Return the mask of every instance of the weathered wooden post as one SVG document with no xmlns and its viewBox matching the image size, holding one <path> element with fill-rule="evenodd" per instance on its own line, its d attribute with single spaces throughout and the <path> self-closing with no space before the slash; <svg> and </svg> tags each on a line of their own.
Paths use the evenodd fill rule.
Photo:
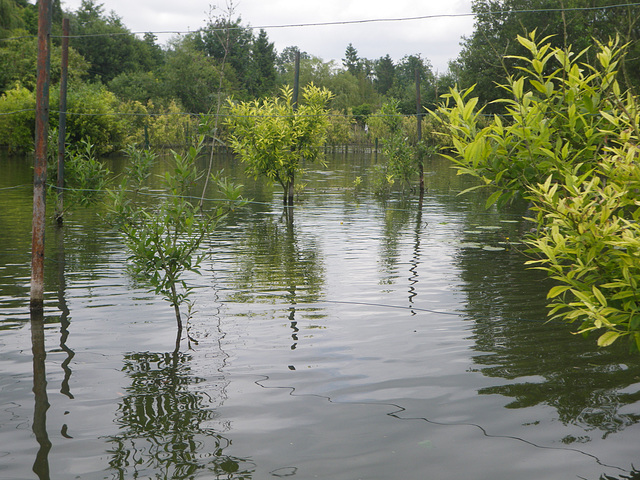
<svg viewBox="0 0 640 480">
<path fill-rule="evenodd" d="M 63 224 L 64 199 L 64 185 L 66 134 L 66 119 L 67 99 L 68 77 L 68 56 L 69 36 L 70 30 L 68 18 L 63 18 L 63 32 L 61 52 L 61 67 L 59 120 L 58 143 L 57 195 L 56 220 L 59 226 Z"/>
<path fill-rule="evenodd" d="M 44 260 L 46 205 L 46 189 L 47 148 L 49 101 L 50 63 L 50 37 L 52 13 L 52 0 L 39 0 L 39 6 L 36 104 L 34 173 L 32 235 L 32 265 L 30 299 L 30 309 L 35 310 L 42 310 L 44 299 Z"/>
</svg>

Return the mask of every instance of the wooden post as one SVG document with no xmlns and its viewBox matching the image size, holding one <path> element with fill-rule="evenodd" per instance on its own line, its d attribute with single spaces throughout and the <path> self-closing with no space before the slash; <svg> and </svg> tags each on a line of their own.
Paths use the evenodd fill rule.
<svg viewBox="0 0 640 480">
<path fill-rule="evenodd" d="M 62 225 L 63 220 L 64 200 L 63 202 L 64 192 L 65 154 L 66 132 L 66 119 L 67 99 L 68 77 L 68 52 L 70 28 L 68 18 L 63 18 L 63 31 L 61 57 L 60 101 L 59 114 L 58 149 L 57 191 L 57 197 L 56 220 L 58 225 Z"/>
<path fill-rule="evenodd" d="M 415 72 L 416 90 L 417 135 L 417 144 L 416 144 L 418 159 L 417 157 L 419 173 L 419 188 L 422 196 L 424 192 L 424 169 L 421 143 L 422 137 L 422 129 L 421 124 L 422 116 L 420 70 L 417 68 Z"/>
<path fill-rule="evenodd" d="M 30 304 L 31 310 L 42 310 L 44 299 L 44 246 L 46 210 L 46 181 L 49 102 L 50 62 L 50 36 L 52 16 L 52 0 L 39 0 L 39 6 L 36 104 L 34 173 L 32 238 L 32 262 Z"/>
</svg>

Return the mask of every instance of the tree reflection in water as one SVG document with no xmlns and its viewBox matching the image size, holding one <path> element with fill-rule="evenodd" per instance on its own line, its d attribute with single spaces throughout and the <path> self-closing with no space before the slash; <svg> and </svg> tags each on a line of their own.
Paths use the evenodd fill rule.
<svg viewBox="0 0 640 480">
<path fill-rule="evenodd" d="M 565 425 L 574 425 L 585 431 L 584 435 L 568 435 L 560 440 L 565 444 L 588 442 L 594 433 L 604 438 L 639 422 L 640 415 L 625 411 L 625 406 L 632 405 L 640 400 L 640 391 L 637 386 L 640 378 L 640 365 L 622 344 L 603 349 L 596 347 L 594 339 L 586 339 L 570 334 L 576 327 L 547 322 L 546 293 L 549 287 L 546 277 L 540 272 L 529 270 L 523 264 L 524 256 L 512 251 L 492 252 L 462 249 L 457 258 L 467 295 L 466 313 L 473 322 L 474 361 L 482 375 L 507 380 L 502 384 L 480 389 L 479 394 L 499 394 L 513 399 L 505 408 L 524 408 L 539 405 L 548 405 L 556 409 L 559 420 Z"/>
<path fill-rule="evenodd" d="M 120 433 L 108 439 L 112 444 L 110 465 L 114 472 L 113 478 L 143 478 L 190 479 L 198 477 L 243 480 L 250 479 L 254 470 L 254 465 L 245 459 L 227 455 L 223 452 L 232 443 L 211 426 L 216 418 L 212 398 L 207 392 L 195 390 L 194 386 L 206 380 L 192 374 L 190 366 L 191 356 L 182 352 L 161 353 L 144 352 L 125 355 L 123 370 L 132 381 L 119 405 L 117 421 L 121 429 Z M 223 391 L 222 386 L 217 391 Z"/>
<path fill-rule="evenodd" d="M 634 468 L 634 469 L 627 474 L 624 474 L 618 477 L 608 476 L 610 475 L 602 475 L 599 480 L 640 480 L 640 471 L 639 471 Z"/>
</svg>

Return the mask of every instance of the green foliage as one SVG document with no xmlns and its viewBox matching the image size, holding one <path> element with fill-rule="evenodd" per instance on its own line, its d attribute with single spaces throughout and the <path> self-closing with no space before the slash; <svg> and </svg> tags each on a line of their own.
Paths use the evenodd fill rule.
<svg viewBox="0 0 640 480">
<path fill-rule="evenodd" d="M 620 36 L 623 43 L 631 45 L 631 49 L 637 52 L 640 47 L 640 31 L 637 20 L 640 16 L 640 7 L 634 4 L 619 5 L 615 8 L 596 8 L 612 6 L 614 2 L 602 0 L 565 0 L 566 11 L 558 8 L 558 3 L 547 0 L 473 0 L 472 7 L 476 20 L 473 32 L 463 40 L 461 53 L 454 64 L 459 85 L 464 89 L 474 85 L 481 105 L 487 105 L 487 112 L 496 113 L 501 112 L 502 103 L 487 104 L 503 96 L 503 92 L 496 85 L 496 80 L 515 73 L 515 68 L 523 65 L 514 57 L 527 55 L 527 50 L 519 43 L 514 41 L 517 35 L 525 36 L 537 30 L 542 36 L 550 36 L 549 41 L 554 48 L 567 49 L 580 52 L 597 42 L 606 43 L 610 37 Z M 627 88 L 639 83 L 638 55 L 632 54 L 625 58 L 621 67 Z M 595 68 L 598 63 L 595 55 L 589 53 L 582 60 Z"/>
<path fill-rule="evenodd" d="M 146 36 L 144 40 L 138 38 L 128 29 L 123 24 L 121 18 L 114 13 L 105 14 L 103 4 L 99 4 L 94 0 L 82 0 L 80 7 L 70 17 L 71 30 L 75 36 L 70 41 L 71 45 L 91 64 L 90 72 L 96 80 L 107 83 L 123 72 L 141 70 L 147 71 L 156 66 L 161 56 L 159 49 L 154 43 L 152 38 Z"/>
<path fill-rule="evenodd" d="M 251 50 L 253 43 L 253 33 L 251 29 L 243 25 L 240 16 L 234 20 L 230 19 L 232 11 L 229 15 L 212 18 L 208 21 L 206 27 L 200 29 L 192 35 L 193 45 L 195 49 L 216 62 L 220 64 L 223 60 L 231 66 L 240 85 L 244 86 L 245 92 L 251 80 L 249 78 L 252 63 Z"/>
<path fill-rule="evenodd" d="M 111 220 L 120 231 L 131 253 L 130 258 L 134 271 L 148 281 L 155 293 L 162 295 L 174 308 L 179 333 L 176 348 L 178 348 L 182 322 L 180 306 L 186 304 L 191 312 L 190 295 L 192 291 L 182 276 L 187 272 L 199 273 L 202 262 L 209 255 L 200 248 L 207 235 L 215 228 L 216 224 L 234 208 L 243 204 L 240 192 L 241 187 L 225 180 L 215 179 L 229 200 L 227 204 L 219 206 L 209 211 L 203 210 L 193 200 L 193 189 L 201 175 L 197 167 L 197 161 L 204 144 L 204 136 L 201 136 L 197 145 L 190 147 L 184 155 L 172 151 L 174 166 L 173 170 L 167 172 L 163 178 L 166 193 L 161 202 L 146 207 L 136 193 L 132 198 L 128 191 L 131 186 L 137 192 L 155 155 L 148 151 L 139 151 L 134 147 L 127 147 L 128 155 L 132 162 L 118 189 L 110 192 L 113 202 Z"/>
<path fill-rule="evenodd" d="M 229 142 L 235 152 L 247 166 L 247 172 L 256 177 L 265 176 L 271 181 L 276 181 L 284 188 L 285 205 L 293 198 L 294 181 L 296 174 L 300 172 L 303 166 L 303 161 L 311 162 L 322 159 L 321 147 L 324 145 L 329 125 L 326 106 L 332 95 L 328 90 L 317 87 L 312 84 L 304 88 L 302 92 L 303 102 L 295 108 L 292 102 L 292 89 L 283 87 L 281 97 L 267 98 L 261 101 L 231 103 L 226 125 L 230 128 Z"/>
<path fill-rule="evenodd" d="M 477 97 L 471 97 L 472 89 L 460 92 L 454 87 L 446 97 L 447 103 L 439 108 L 437 119 L 444 122 L 448 128 L 454 154 L 448 156 L 456 165 L 460 174 L 469 174 L 480 178 L 484 185 L 497 189 L 489 198 L 488 205 L 497 202 L 503 204 L 526 193 L 527 189 L 545 181 L 550 172 L 555 181 L 561 181 L 564 171 L 576 168 L 578 173 L 591 170 L 608 135 L 602 129 L 607 120 L 600 113 L 612 112 L 618 108 L 619 88 L 615 75 L 623 51 L 616 42 L 598 46 L 599 69 L 579 62 L 584 52 L 572 55 L 543 41 L 536 43 L 535 32 L 527 38 L 518 37 L 518 41 L 529 51 L 529 57 L 517 57 L 523 64 L 518 78 L 509 77 L 504 87 L 505 98 L 499 100 L 506 106 L 507 118 L 496 115 L 483 128 Z"/>
<path fill-rule="evenodd" d="M 142 145 L 147 143 L 155 148 L 177 147 L 188 144 L 190 134 L 198 132 L 198 118 L 184 113 L 184 108 L 174 101 L 169 102 L 168 106 L 156 105 L 150 101 L 144 105 L 136 101 L 129 101 L 120 105 L 120 112 L 127 116 L 128 127 L 123 138 L 124 143 Z"/>
<path fill-rule="evenodd" d="M 18 84 L 13 89 L 9 90 L 0 96 L 0 144 L 6 145 L 13 150 L 25 150 L 33 148 L 34 141 L 35 119 L 35 95 L 25 87 Z"/>
<path fill-rule="evenodd" d="M 133 71 L 135 72 L 124 72 L 113 78 L 108 84 L 109 90 L 116 94 L 121 100 L 137 101 L 145 105 L 149 101 L 158 99 L 163 97 L 165 87 L 153 72 Z"/>
<path fill-rule="evenodd" d="M 366 124 L 369 116 L 373 113 L 373 107 L 369 104 L 364 104 L 354 106 L 352 109 L 352 114 L 354 115 L 354 119 L 362 126 Z"/>
<path fill-rule="evenodd" d="M 230 93 L 239 92 L 238 81 L 235 73 L 230 65 L 226 64 L 224 68 L 220 60 L 209 57 L 202 51 L 194 47 L 192 38 L 181 42 L 175 42 L 167 53 L 166 63 L 160 75 L 160 82 L 164 89 L 164 95 L 169 97 L 178 99 L 188 113 L 204 113 L 209 111 L 216 102 L 222 76 L 222 83 L 223 91 Z"/>
<path fill-rule="evenodd" d="M 432 87 L 435 82 L 435 78 L 429 61 L 420 57 L 420 55 L 407 55 L 398 62 L 394 69 L 394 78 L 392 88 L 387 92 L 387 96 L 397 101 L 397 109 L 404 114 L 415 114 L 417 101 L 416 82 L 416 71 L 420 77 L 421 93 L 421 105 L 435 105 L 436 101 L 435 92 Z"/>
<path fill-rule="evenodd" d="M 326 143 L 330 145 L 347 145 L 352 137 L 352 132 L 354 124 L 355 123 L 352 116 L 343 114 L 336 110 L 332 110 L 329 114 L 328 118 L 329 122 L 327 133 Z"/>
<path fill-rule="evenodd" d="M 640 208 L 636 197 L 640 187 L 640 168 L 637 163 L 640 151 L 635 144 L 628 143 L 623 146 L 609 149 L 598 164 L 594 172 L 579 176 L 567 172 L 562 183 L 552 183 L 550 176 L 544 184 L 531 189 L 535 200 L 539 223 L 544 225 L 544 232 L 528 243 L 541 254 L 542 258 L 528 262 L 547 272 L 558 284 L 549 291 L 551 317 L 581 324 L 578 332 L 600 331 L 598 344 L 605 347 L 624 335 L 630 337 L 632 349 L 640 351 L 640 234 Z"/>
<path fill-rule="evenodd" d="M 375 85 L 377 90 L 380 94 L 385 95 L 391 89 L 395 75 L 395 66 L 391 57 L 387 54 L 386 56 L 382 57 L 375 62 L 374 70 L 375 72 Z"/>
<path fill-rule="evenodd" d="M 383 104 L 378 114 L 370 118 L 371 130 L 376 137 L 381 138 L 382 152 L 386 159 L 386 165 L 376 170 L 373 183 L 375 193 L 382 195 L 388 192 L 394 184 L 395 180 L 399 180 L 403 186 L 410 186 L 414 176 L 419 173 L 419 169 L 424 153 L 424 142 L 417 142 L 417 130 L 415 117 L 405 117 L 398 112 L 398 101 Z"/>
<path fill-rule="evenodd" d="M 519 42 L 529 51 L 529 57 L 519 57 L 521 77 L 509 79 L 504 88 L 507 97 L 499 100 L 508 108 L 509 122 L 496 115 L 485 127 L 480 125 L 480 114 L 475 110 L 479 99 L 470 97 L 471 90 L 462 92 L 452 89 L 448 97 L 450 104 L 439 109 L 440 118 L 448 122 L 454 153 L 449 158 L 456 164 L 459 172 L 473 175 L 495 189 L 486 204 L 502 204 L 519 195 L 527 199 L 537 213 L 538 233 L 527 241 L 538 258 L 527 263 L 548 273 L 558 284 L 549 291 L 551 317 L 581 324 L 578 332 L 600 331 L 599 345 L 606 346 L 623 336 L 629 336 L 633 350 L 640 350 L 640 312 L 638 287 L 640 244 L 640 210 L 636 195 L 640 188 L 639 152 L 638 147 L 640 115 L 635 96 L 621 92 L 615 72 L 624 58 L 616 40 L 599 46 L 596 53 L 598 68 L 579 61 L 588 51 L 575 55 L 546 43 L 535 41 L 535 33 L 527 38 L 518 37 Z"/>
<path fill-rule="evenodd" d="M 4 92 L 18 83 L 34 91 L 36 86 L 37 56 L 37 39 L 30 35 L 25 30 L 15 30 L 10 33 L 17 38 L 0 42 L 0 63 L 3 67 L 0 71 L 0 92 Z M 89 66 L 83 57 L 74 49 L 69 47 L 68 77 L 70 81 L 78 80 L 86 76 Z M 61 72 L 61 49 L 53 47 L 51 51 L 51 60 L 50 80 L 52 85 L 59 84 Z"/>
<path fill-rule="evenodd" d="M 74 112 L 67 115 L 67 132 L 72 143 L 87 139 L 92 143 L 100 154 L 114 151 L 122 147 L 127 127 L 127 120 L 119 115 L 120 103 L 116 96 L 102 85 L 94 84 L 83 84 L 69 90 L 67 101 L 68 105 L 68 112 Z"/>
<path fill-rule="evenodd" d="M 0 0 L 0 39 L 5 36 L 7 31 L 23 26 L 22 10 L 18 4 L 12 0 Z"/>
<path fill-rule="evenodd" d="M 129 160 L 125 170 L 125 176 L 127 177 L 127 181 L 133 186 L 138 189 L 142 187 L 150 176 L 151 174 L 151 170 L 157 159 L 157 154 L 149 149 L 142 149 L 133 144 L 130 144 L 122 151 Z"/>
<path fill-rule="evenodd" d="M 156 114 L 147 118 L 149 139 L 150 144 L 156 146 L 173 146 L 182 145 L 188 143 L 189 136 L 195 134 L 198 130 L 198 122 L 196 117 L 189 116 L 185 116 L 180 105 L 173 101 L 166 107 L 155 107 L 149 102 L 148 108 Z"/>
<path fill-rule="evenodd" d="M 393 173 L 391 173 L 389 164 L 387 161 L 386 163 L 374 165 L 370 181 L 372 190 L 375 195 L 382 197 L 386 196 L 391 192 L 395 182 Z"/>
<path fill-rule="evenodd" d="M 274 44 L 268 41 L 267 35 L 265 30 L 261 29 L 258 35 L 253 41 L 251 48 L 251 62 L 248 74 L 248 85 L 249 93 L 255 97 L 260 97 L 274 93 L 276 83 L 276 69 L 275 65 L 276 59 Z"/>
<path fill-rule="evenodd" d="M 111 171 L 97 158 L 96 147 L 87 138 L 67 146 L 64 167 L 64 201 L 65 207 L 63 212 L 56 212 L 57 218 L 62 218 L 67 211 L 77 205 L 85 207 L 96 203 L 102 198 L 110 181 Z M 47 171 L 50 190 L 54 192 L 57 185 L 58 172 L 56 148 L 50 148 Z M 57 146 L 57 130 L 51 130 L 49 145 L 53 147 Z"/>
</svg>

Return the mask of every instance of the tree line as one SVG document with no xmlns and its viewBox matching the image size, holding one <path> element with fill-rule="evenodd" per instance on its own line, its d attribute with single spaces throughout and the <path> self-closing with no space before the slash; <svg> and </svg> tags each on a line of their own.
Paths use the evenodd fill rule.
<svg viewBox="0 0 640 480">
<path fill-rule="evenodd" d="M 57 84 L 60 74 L 61 23 L 63 15 L 71 19 L 69 112 L 80 114 L 67 119 L 70 142 L 90 139 L 104 153 L 144 139 L 154 144 L 177 144 L 196 132 L 198 120 L 176 114 L 186 112 L 196 115 L 211 113 L 222 97 L 244 102 L 278 95 L 282 87 L 293 84 L 295 54 L 300 53 L 300 82 L 328 89 L 333 94 L 330 104 L 332 126 L 326 141 L 336 144 L 352 143 L 355 132 L 385 105 L 393 104 L 396 114 L 416 114 L 416 71 L 420 77 L 422 107 L 433 110 L 454 85 L 463 90 L 472 86 L 487 114 L 504 112 L 504 106 L 494 101 L 504 94 L 496 80 L 514 75 L 523 64 L 516 58 L 526 53 L 515 37 L 536 31 L 539 38 L 550 36 L 551 45 L 578 52 L 594 43 L 618 36 L 628 49 L 619 73 L 622 86 L 634 89 L 640 82 L 640 6 L 629 2 L 622 7 L 620 0 L 472 0 L 472 10 L 476 17 L 474 31 L 462 39 L 460 53 L 445 73 L 434 73 L 430 60 L 411 53 L 396 61 L 388 54 L 376 59 L 362 58 L 353 44 L 347 45 L 341 63 L 326 60 L 290 45 L 278 53 L 265 30 L 256 30 L 245 24 L 232 8 L 224 12 L 212 8 L 201 29 L 174 37 L 162 47 L 154 34 L 135 35 L 115 12 L 109 12 L 96 0 L 83 0 L 77 10 L 64 12 L 59 0 L 53 0 L 52 110 L 57 109 Z M 0 0 L 0 113 L 19 112 L 0 117 L 0 143 L 18 149 L 28 149 L 32 145 L 36 55 L 37 7 L 26 0 Z M 592 65 L 596 60 L 591 50 L 582 58 Z M 50 119 L 55 129 L 57 119 Z"/>
</svg>

